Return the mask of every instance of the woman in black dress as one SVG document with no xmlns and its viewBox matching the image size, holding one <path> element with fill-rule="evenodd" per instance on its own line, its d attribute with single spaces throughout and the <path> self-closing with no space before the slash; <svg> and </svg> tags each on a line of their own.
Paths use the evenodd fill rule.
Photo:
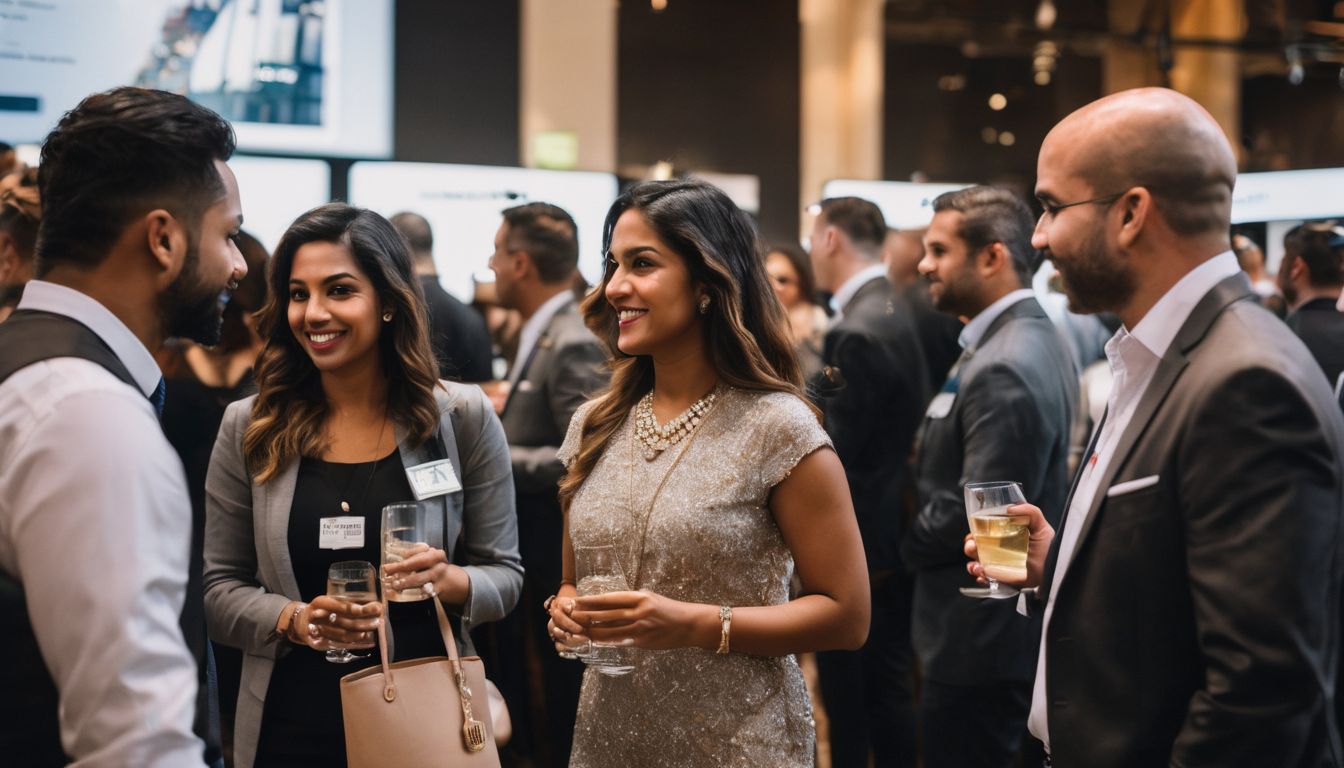
<svg viewBox="0 0 1344 768">
<path fill-rule="evenodd" d="M 341 560 L 379 561 L 380 511 L 386 504 L 414 499 L 406 470 L 434 460 L 450 459 L 459 488 L 420 500 L 443 525 L 445 549 L 431 549 L 385 569 L 392 588 L 425 590 L 461 619 L 457 640 L 469 654 L 469 626 L 501 618 L 515 604 L 523 577 L 518 557 L 510 459 L 502 429 L 481 389 L 439 380 L 427 338 L 423 303 L 404 241 L 381 215 L 334 203 L 303 214 L 279 242 L 268 277 L 272 293 L 260 317 L 265 346 L 256 369 L 258 394 L 230 406 L 223 420 L 207 478 L 206 603 L 212 638 L 245 651 L 235 730 L 235 766 L 343 766 L 346 761 L 338 679 L 373 661 L 329 664 L 323 654 L 333 643 L 372 639 L 381 620 L 391 619 L 395 660 L 445 654 L 430 602 L 396 603 L 385 618 L 380 604 L 354 605 L 325 596 L 327 567 Z M 338 518 L 342 535 L 332 536 Z"/>
</svg>

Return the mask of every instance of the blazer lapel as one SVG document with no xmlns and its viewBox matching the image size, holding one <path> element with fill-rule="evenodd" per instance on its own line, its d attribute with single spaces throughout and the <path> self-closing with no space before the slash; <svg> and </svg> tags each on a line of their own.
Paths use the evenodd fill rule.
<svg viewBox="0 0 1344 768">
<path fill-rule="evenodd" d="M 284 594 L 292 599 L 303 600 L 305 596 L 300 595 L 289 549 L 288 532 L 291 509 L 300 461 L 296 459 L 272 480 L 259 488 L 265 496 L 255 508 L 262 509 L 266 517 L 263 522 L 269 553 L 261 553 L 260 563 L 271 563 L 275 571 L 272 575 L 273 583 L 277 583 Z"/>
<path fill-rule="evenodd" d="M 1106 491 L 1128 459 L 1138 440 L 1148 427 L 1153 415 L 1168 395 L 1181 373 L 1188 364 L 1187 353 L 1202 340 L 1217 318 L 1230 304 L 1251 296 L 1249 285 L 1244 275 L 1238 274 L 1225 279 L 1208 292 L 1194 308 L 1162 359 L 1116 446 L 1113 456 L 1096 486 L 1096 490 L 1073 552 L 1075 557 L 1080 551 L 1097 518 L 1098 511 L 1106 496 Z"/>
</svg>

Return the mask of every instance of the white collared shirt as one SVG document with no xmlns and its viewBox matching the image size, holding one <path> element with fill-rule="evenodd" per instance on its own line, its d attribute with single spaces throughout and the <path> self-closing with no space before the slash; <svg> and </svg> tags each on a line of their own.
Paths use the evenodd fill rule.
<svg viewBox="0 0 1344 768">
<path fill-rule="evenodd" d="M 844 282 L 834 293 L 829 303 L 834 313 L 832 322 L 838 322 L 843 316 L 844 308 L 854 297 L 860 289 L 869 282 L 879 277 L 886 278 L 886 266 L 881 263 L 876 263 L 857 272 Z"/>
<path fill-rule="evenodd" d="M 520 342 L 508 380 L 511 386 L 516 385 L 536 344 L 555 315 L 574 300 L 573 293 L 567 289 L 553 296 L 541 305 L 538 309 L 525 323 L 520 331 Z"/>
<path fill-rule="evenodd" d="M 22 582 L 35 635 L 60 696 L 59 720 L 62 746 L 77 766 L 201 766 L 205 747 L 192 731 L 198 674 L 179 627 L 189 565 L 191 508 L 180 460 L 166 440 L 147 395 L 156 389 L 161 374 L 151 354 L 116 316 L 86 294 L 43 281 L 29 282 L 19 307 L 69 316 L 90 328 L 115 352 L 142 391 L 131 388 L 101 366 L 79 358 L 54 358 L 15 371 L 0 387 L 0 569 Z"/>
<path fill-rule="evenodd" d="M 1204 262 L 1181 278 L 1144 316 L 1131 332 L 1122 327 L 1106 345 L 1105 350 L 1114 378 L 1104 422 L 1093 453 L 1079 469 L 1080 475 L 1069 509 L 1059 545 L 1059 552 L 1043 616 L 1042 632 L 1028 724 L 1029 730 L 1049 748 L 1046 687 L 1046 634 L 1053 612 L 1056 596 L 1067 571 L 1080 534 L 1099 489 L 1098 484 L 1105 474 L 1118 443 L 1168 349 L 1197 304 L 1221 281 L 1240 272 L 1234 254 L 1227 251 Z"/>
<path fill-rule="evenodd" d="M 963 349 L 974 349 L 978 344 L 993 322 L 1007 309 L 1023 300 L 1035 298 L 1035 292 L 1028 288 L 1021 288 L 1004 295 L 980 312 L 965 325 L 958 338 L 958 342 Z"/>
</svg>

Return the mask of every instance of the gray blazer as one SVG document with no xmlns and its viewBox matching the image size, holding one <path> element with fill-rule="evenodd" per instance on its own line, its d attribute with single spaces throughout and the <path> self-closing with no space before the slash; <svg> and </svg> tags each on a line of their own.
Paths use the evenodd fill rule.
<svg viewBox="0 0 1344 768">
<path fill-rule="evenodd" d="M 226 410 L 212 456 L 206 482 L 205 593 L 206 617 L 212 640 L 243 649 L 244 655 L 234 734 L 235 767 L 250 768 L 255 756 L 265 698 L 275 660 L 295 648 L 274 638 L 274 627 L 288 601 L 313 598 L 299 593 L 287 545 L 289 517 L 298 470 L 297 460 L 264 485 L 253 483 L 244 466 L 241 440 L 249 422 L 254 397 L 231 404 Z M 458 640 L 465 653 L 471 653 L 469 626 L 503 618 L 516 604 L 522 585 L 510 460 L 504 433 L 484 393 L 476 386 L 443 381 L 435 392 L 443 422 L 456 435 L 455 444 L 446 446 L 450 458 L 457 454 L 463 490 L 425 502 L 445 504 L 447 527 L 444 538 L 450 560 L 461 532 L 470 587 Z M 408 468 L 428 461 L 430 445 L 408 446 L 404 429 L 398 424 L 396 434 L 404 465 Z"/>
<path fill-rule="evenodd" d="M 565 472 L 555 453 L 566 435 L 570 420 L 578 407 L 606 384 L 605 355 L 597 339 L 584 323 L 576 302 L 570 300 L 555 314 L 539 338 L 529 360 L 521 361 L 522 373 L 509 395 L 501 417 L 510 446 L 515 482 L 520 493 L 546 495 L 554 502 L 557 484 Z"/>
</svg>

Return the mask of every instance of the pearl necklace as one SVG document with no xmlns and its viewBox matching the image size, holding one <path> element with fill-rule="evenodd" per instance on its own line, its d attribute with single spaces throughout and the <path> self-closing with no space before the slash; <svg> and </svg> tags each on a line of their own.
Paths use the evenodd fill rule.
<svg viewBox="0 0 1344 768">
<path fill-rule="evenodd" d="M 650 462 L 656 459 L 660 453 L 677 444 L 690 435 L 700 424 L 704 416 L 713 405 L 719 393 L 720 388 L 716 387 L 681 414 L 662 426 L 657 424 L 652 408 L 653 392 L 651 391 L 641 398 L 635 407 L 635 435 L 643 449 L 643 458 Z"/>
</svg>

